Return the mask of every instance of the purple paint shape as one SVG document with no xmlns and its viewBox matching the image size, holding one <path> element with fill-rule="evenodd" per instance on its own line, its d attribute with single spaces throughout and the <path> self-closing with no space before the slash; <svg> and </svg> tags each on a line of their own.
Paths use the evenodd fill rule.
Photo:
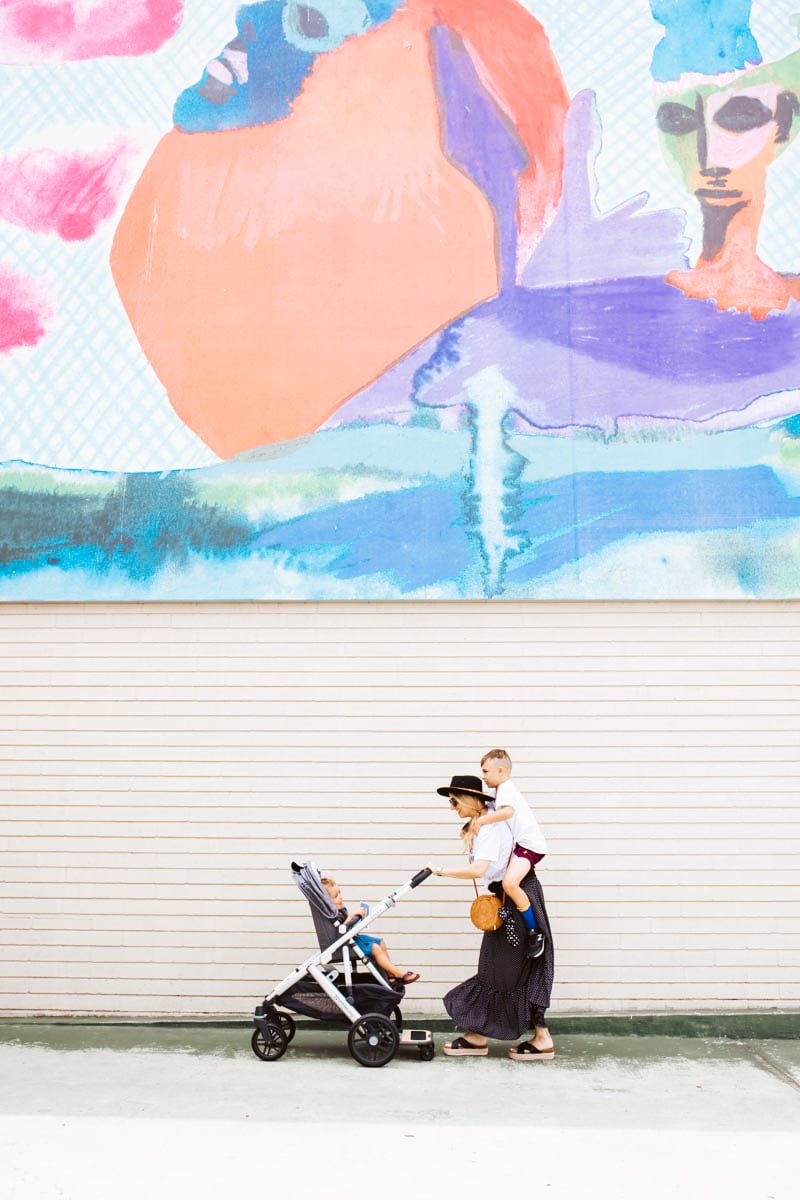
<svg viewBox="0 0 800 1200">
<path fill-rule="evenodd" d="M 83 240 L 93 235 L 101 221 L 113 215 L 117 207 L 119 194 L 124 182 L 125 161 L 129 153 L 128 143 L 122 138 L 105 149 L 91 153 L 64 153 L 41 148 L 0 162 L 0 217 L 37 233 L 55 233 L 65 241 Z"/>
<path fill-rule="evenodd" d="M 511 284 L 515 281 L 518 231 L 516 214 L 518 175 L 528 164 L 528 156 L 509 121 L 500 111 L 480 81 L 472 61 L 460 39 L 445 27 L 435 27 L 431 33 L 443 145 L 446 156 L 469 176 L 486 195 L 494 211 L 498 227 L 501 282 Z"/>
<path fill-rule="evenodd" d="M 691 301 L 659 279 L 630 279 L 563 289 L 513 289 L 459 321 L 394 368 L 386 392 L 381 378 L 337 413 L 337 424 L 381 419 L 407 423 L 417 407 L 464 409 L 472 378 L 489 369 L 499 372 L 514 397 L 509 407 L 517 427 L 562 433 L 583 429 L 612 434 L 620 425 L 672 421 L 725 429 L 794 414 L 800 407 L 794 390 L 800 388 L 800 304 L 763 322 L 753 322 L 747 314 L 718 312 L 712 302 Z"/>
<path fill-rule="evenodd" d="M 30 276 L 22 276 L 0 263 L 0 353 L 9 352 L 22 346 L 33 346 L 43 338 L 47 332 L 46 325 L 52 314 L 52 309 L 47 299 L 43 285 Z"/>
<path fill-rule="evenodd" d="M 489 367 L 499 370 L 516 395 L 512 409 L 525 423 L 540 430 L 567 431 L 579 428 L 613 432 L 621 422 L 657 420 L 700 422 L 715 421 L 718 427 L 734 427 L 760 419 L 747 411 L 757 398 L 771 393 L 771 415 L 790 415 L 800 407 L 794 390 L 800 387 L 800 305 L 778 318 L 755 324 L 746 314 L 719 313 L 711 303 L 690 301 L 660 280 L 632 279 L 580 288 L 530 292 L 519 289 L 468 317 L 449 351 L 450 370 L 429 382 L 418 373 L 415 400 L 427 406 L 451 405 L 465 395 L 470 378 Z M 773 394 L 784 393 L 783 407 Z"/>
<path fill-rule="evenodd" d="M 565 126 L 565 162 L 562 196 L 556 214 L 522 273 L 521 281 L 527 287 L 548 287 L 599 280 L 618 279 L 633 276 L 665 276 L 670 270 L 689 266 L 686 254 L 689 242 L 683 236 L 685 213 L 681 210 L 642 211 L 650 197 L 644 192 L 607 213 L 601 213 L 597 204 L 598 184 L 596 166 L 602 147 L 602 126 L 597 109 L 595 92 L 586 90 L 577 94 L 571 103 Z"/>
</svg>

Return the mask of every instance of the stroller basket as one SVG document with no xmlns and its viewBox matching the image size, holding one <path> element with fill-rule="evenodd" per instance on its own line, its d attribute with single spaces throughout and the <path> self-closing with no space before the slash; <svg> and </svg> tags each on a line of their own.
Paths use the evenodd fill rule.
<svg viewBox="0 0 800 1200">
<path fill-rule="evenodd" d="M 330 996 L 313 980 L 305 979 L 292 986 L 280 999 L 280 1006 L 302 1015 L 318 1019 L 330 1019 L 347 1022 L 348 1018 Z M 398 1007 L 401 993 L 393 989 L 389 991 L 378 985 L 366 982 L 354 984 L 345 994 L 350 1003 L 363 1012 L 376 1013 L 390 1018 Z"/>
<path fill-rule="evenodd" d="M 343 924 L 338 911 L 325 890 L 316 864 L 307 861 L 302 867 L 292 862 L 293 879 L 310 905 L 320 949 L 292 972 L 266 996 L 254 1013 L 255 1030 L 250 1041 L 253 1051 L 262 1061 L 273 1061 L 282 1057 L 296 1032 L 295 1022 L 285 1009 L 313 1019 L 341 1021 L 349 1025 L 348 1048 L 356 1061 L 365 1066 L 381 1067 L 393 1058 L 399 1045 L 402 1020 L 399 1004 L 405 989 L 392 986 L 372 960 L 354 940 L 363 930 L 391 908 L 405 895 L 429 877 L 430 870 L 421 871 L 369 911 L 368 915 L 350 926 Z M 355 975 L 353 961 L 367 977 Z"/>
</svg>

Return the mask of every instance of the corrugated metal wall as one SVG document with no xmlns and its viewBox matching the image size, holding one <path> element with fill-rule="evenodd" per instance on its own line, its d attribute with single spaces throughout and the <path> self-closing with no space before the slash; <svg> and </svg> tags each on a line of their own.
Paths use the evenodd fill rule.
<svg viewBox="0 0 800 1200">
<path fill-rule="evenodd" d="M 513 754 L 516 780 L 535 808 L 552 849 L 541 869 L 558 946 L 555 1011 L 780 1008 L 800 1006 L 800 678 L 800 603 L 526 604 L 266 604 L 11 606 L 0 608 L 0 766 L 4 798 L 0 818 L 0 1010 L 9 1013 L 241 1014 L 314 947 L 310 917 L 289 876 L 289 860 L 311 858 L 339 878 L 346 898 L 378 899 L 429 860 L 458 854 L 457 821 L 433 789 L 455 772 L 476 771 L 481 752 L 498 743 Z M 440 1011 L 443 991 L 474 971 L 479 937 L 468 923 L 469 886 L 435 878 L 412 894 L 379 927 L 397 961 L 423 973 L 407 1004 L 409 1011 Z"/>
</svg>

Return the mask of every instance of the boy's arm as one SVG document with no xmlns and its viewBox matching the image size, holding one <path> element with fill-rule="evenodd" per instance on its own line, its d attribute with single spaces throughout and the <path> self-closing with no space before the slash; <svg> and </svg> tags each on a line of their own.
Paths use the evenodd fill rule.
<svg viewBox="0 0 800 1200">
<path fill-rule="evenodd" d="M 493 811 L 490 811 L 475 819 L 475 828 L 478 829 L 487 824 L 510 820 L 514 814 L 514 808 L 510 805 L 503 805 Z"/>
</svg>

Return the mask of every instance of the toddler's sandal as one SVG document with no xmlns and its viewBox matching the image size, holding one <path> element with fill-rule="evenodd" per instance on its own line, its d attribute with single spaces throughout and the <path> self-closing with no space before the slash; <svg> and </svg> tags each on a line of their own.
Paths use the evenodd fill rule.
<svg viewBox="0 0 800 1200">
<path fill-rule="evenodd" d="M 444 1055 L 455 1056 L 488 1056 L 488 1046 L 477 1046 L 470 1043 L 462 1037 L 458 1037 L 451 1042 L 444 1045 L 443 1049 Z"/>
<path fill-rule="evenodd" d="M 509 1050 L 509 1056 L 516 1061 L 546 1061 L 553 1060 L 555 1056 L 555 1052 L 554 1047 L 544 1051 L 540 1050 L 529 1042 L 523 1042 L 518 1046 Z"/>
<path fill-rule="evenodd" d="M 419 973 L 410 971 L 406 971 L 403 975 L 390 978 L 390 985 L 397 990 L 403 990 L 406 985 L 418 981 L 420 977 Z"/>
</svg>

